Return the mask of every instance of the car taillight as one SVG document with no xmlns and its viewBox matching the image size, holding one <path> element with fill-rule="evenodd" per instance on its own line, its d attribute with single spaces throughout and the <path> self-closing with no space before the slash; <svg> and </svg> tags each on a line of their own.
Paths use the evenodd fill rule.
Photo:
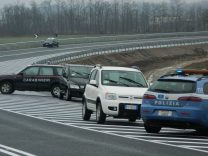
<svg viewBox="0 0 208 156">
<path fill-rule="evenodd" d="M 148 94 L 144 94 L 143 99 L 156 99 L 156 96 Z"/>
<path fill-rule="evenodd" d="M 198 102 L 202 102 L 202 99 L 198 97 L 190 96 L 184 96 L 186 97 L 181 97 L 177 99 L 180 101 L 185 101 Z"/>
</svg>

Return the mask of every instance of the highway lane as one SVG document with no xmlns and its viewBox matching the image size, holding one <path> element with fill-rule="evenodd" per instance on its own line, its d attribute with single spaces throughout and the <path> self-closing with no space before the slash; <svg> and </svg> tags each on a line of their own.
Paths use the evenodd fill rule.
<svg viewBox="0 0 208 156">
<path fill-rule="evenodd" d="M 0 117 L 1 121 L 0 128 L 0 144 L 36 155 L 57 156 L 72 155 L 114 155 L 131 155 L 135 156 L 140 155 L 150 156 L 154 155 L 158 156 L 169 155 L 180 156 L 185 155 L 196 156 L 207 155 L 208 151 L 208 142 L 206 136 L 200 136 L 193 131 L 187 131 L 172 129 L 164 129 L 160 135 L 150 135 L 145 132 L 141 121 L 139 121 L 135 124 L 130 124 L 124 120 L 120 120 L 108 119 L 107 125 L 96 125 L 94 116 L 90 122 L 82 121 L 81 116 L 81 105 L 80 101 L 68 102 L 52 98 L 50 94 L 31 92 L 15 92 L 15 94 L 6 96 L 0 94 L 0 109 L 5 111 L 0 111 Z M 17 59 L 16 55 L 12 59 L 4 57 L 4 62 L 0 62 L 0 73 L 3 71 L 12 71 L 34 61 L 39 58 L 26 58 L 33 55 L 30 54 L 29 56 L 25 56 L 25 59 Z M 4 155 L 1 151 L 0 149 L 0 155 Z M 38 54 L 35 48 L 36 57 Z M 47 49 L 52 51 L 57 49 Z"/>
<path fill-rule="evenodd" d="M 169 40 L 170 41 L 176 40 L 195 39 L 202 39 L 207 37 L 201 36 L 192 36 L 190 37 L 179 37 L 159 38 L 150 39 L 130 40 L 123 41 L 103 42 L 87 43 L 81 44 L 77 44 L 63 45 L 58 48 L 42 48 L 44 47 L 36 48 L 24 49 L 18 50 L 4 51 L 0 51 L 0 61 L 4 61 L 17 59 L 21 59 L 30 57 L 34 57 L 47 55 L 58 54 L 67 53 L 71 53 L 84 50 L 88 50 L 98 48 L 118 47 L 119 46 L 137 43 L 140 44 L 150 42 L 159 41 L 161 42 Z"/>
<path fill-rule="evenodd" d="M 137 138 L 143 128 L 143 126 L 140 121 L 135 124 L 130 124 L 125 120 L 108 119 L 106 125 L 97 125 L 93 118 L 91 122 L 82 121 L 80 114 L 81 105 L 79 100 L 70 103 L 53 98 L 46 93 L 36 93 L 31 95 L 27 92 L 23 94 L 20 92 L 16 92 L 15 94 L 6 96 L 4 95 L 0 95 L 0 117 L 1 121 L 0 128 L 0 144 L 36 155 L 43 156 L 75 156 L 79 155 L 92 156 L 119 156 L 123 155 L 134 156 L 182 156 L 186 155 L 193 156 L 197 155 L 200 156 L 204 156 L 208 154 L 205 152 L 199 152 L 201 146 L 202 149 L 207 147 L 207 138 L 205 137 L 190 135 L 191 132 L 171 129 L 164 130 L 161 135 L 145 135 L 145 132 L 142 136 L 150 137 L 147 139 Z M 157 140 L 162 140 L 161 137 L 167 141 L 168 141 L 168 136 L 170 137 L 169 141 L 175 141 L 172 146 L 165 144 L 159 143 L 159 141 L 150 141 L 150 138 Z M 187 145 L 198 146 L 198 151 L 187 147 Z M 127 137 L 124 132 L 131 133 L 131 137 Z M 181 144 L 177 139 L 181 136 Z M 175 140 L 171 139 L 171 136 L 175 136 Z M 195 139 L 195 144 L 191 142 Z"/>
</svg>

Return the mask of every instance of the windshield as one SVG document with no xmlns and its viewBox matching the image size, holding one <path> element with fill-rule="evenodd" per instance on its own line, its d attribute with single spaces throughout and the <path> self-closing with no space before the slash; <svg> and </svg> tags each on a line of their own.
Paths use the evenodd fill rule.
<svg viewBox="0 0 208 156">
<path fill-rule="evenodd" d="M 155 82 L 149 89 L 149 91 L 157 92 L 170 93 L 194 93 L 196 90 L 196 83 L 194 81 L 178 80 L 159 80 Z"/>
<path fill-rule="evenodd" d="M 71 77 L 76 77 L 85 78 L 89 78 L 90 73 L 92 69 L 92 67 L 86 67 L 82 66 L 84 67 L 80 66 L 70 66 L 70 70 L 69 75 Z"/>
<path fill-rule="evenodd" d="M 118 86 L 135 87 L 148 87 L 146 81 L 143 76 L 142 73 L 133 71 L 123 71 L 107 70 L 103 70 L 102 73 L 102 80 L 101 80 L 103 85 L 110 86 Z"/>
</svg>

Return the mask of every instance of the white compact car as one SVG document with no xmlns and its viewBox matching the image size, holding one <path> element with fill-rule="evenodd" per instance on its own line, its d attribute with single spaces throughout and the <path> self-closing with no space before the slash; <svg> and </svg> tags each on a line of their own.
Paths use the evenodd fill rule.
<svg viewBox="0 0 208 156">
<path fill-rule="evenodd" d="M 116 118 L 127 118 L 131 122 L 135 122 L 137 118 L 140 118 L 140 111 L 142 100 L 144 94 L 148 88 L 148 84 L 140 70 L 134 68 L 116 67 L 107 67 L 97 66 L 91 71 L 90 80 L 86 86 L 83 98 L 83 102 L 82 113 L 83 120 L 89 120 L 93 112 L 96 112 L 96 117 L 97 123 L 104 123 L 106 119 L 106 116 L 112 116 Z"/>
</svg>

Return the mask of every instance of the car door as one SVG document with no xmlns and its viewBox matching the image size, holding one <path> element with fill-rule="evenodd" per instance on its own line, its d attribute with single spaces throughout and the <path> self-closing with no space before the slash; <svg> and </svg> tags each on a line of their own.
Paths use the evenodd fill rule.
<svg viewBox="0 0 208 156">
<path fill-rule="evenodd" d="M 16 89 L 18 90 L 22 90 L 35 91 L 37 88 L 37 82 L 38 82 L 37 78 L 39 71 L 39 67 L 35 66 L 30 66 L 32 67 L 28 67 L 17 75 L 16 85 Z"/>
<path fill-rule="evenodd" d="M 86 92 L 85 97 L 87 101 L 88 107 L 88 108 L 92 110 L 95 110 L 97 95 L 98 93 L 96 92 L 98 87 L 90 84 L 89 82 L 86 87 L 85 94 Z M 94 72 L 93 70 L 90 77 L 90 81 L 92 80 L 96 80 L 97 77 L 99 77 L 98 70 L 94 70 Z"/>
<path fill-rule="evenodd" d="M 37 86 L 37 90 L 42 91 L 46 91 L 50 90 L 51 86 L 51 82 L 53 81 L 54 71 L 53 67 L 40 67 L 40 68 L 37 80 L 38 82 Z"/>
</svg>

